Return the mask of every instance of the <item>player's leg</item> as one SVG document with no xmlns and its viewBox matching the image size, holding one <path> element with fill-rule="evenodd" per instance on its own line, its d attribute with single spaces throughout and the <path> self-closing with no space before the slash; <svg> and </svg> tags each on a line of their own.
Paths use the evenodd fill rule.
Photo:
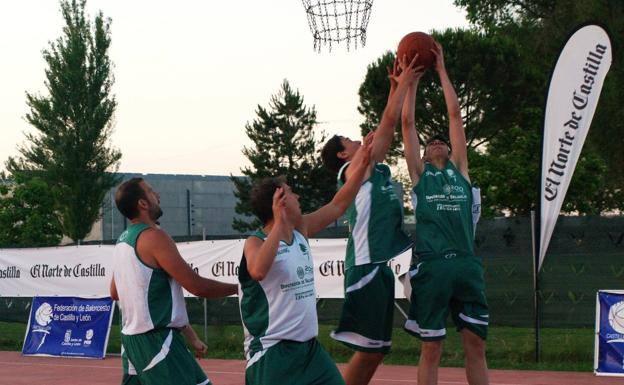
<svg viewBox="0 0 624 385">
<path fill-rule="evenodd" d="M 489 384 L 486 357 L 486 341 L 489 322 L 489 314 L 487 302 L 485 296 L 485 287 L 481 259 L 473 257 L 457 259 L 455 268 L 456 284 L 456 291 L 454 295 L 452 308 L 453 318 L 457 328 L 462 333 L 462 340 L 465 356 L 465 365 L 467 378 L 470 385 L 485 385 Z"/>
<path fill-rule="evenodd" d="M 485 385 L 489 384 L 487 364 L 485 353 L 486 345 L 485 340 L 478 336 L 468 328 L 464 328 L 461 332 L 465 356 L 465 365 L 467 378 L 469 385 Z"/>
<path fill-rule="evenodd" d="M 422 341 L 421 346 L 421 354 L 419 359 L 418 372 L 418 385 L 437 385 L 438 381 L 438 371 L 442 350 L 442 340 L 436 341 Z"/>
<path fill-rule="evenodd" d="M 419 338 L 422 342 L 418 370 L 418 385 L 432 385 L 437 384 L 438 370 L 443 346 L 442 341 L 446 336 L 445 324 L 450 300 L 452 293 L 452 281 L 446 272 L 450 261 L 440 259 L 435 259 L 420 262 L 409 269 L 410 281 L 412 288 L 409 315 L 405 325 L 405 331 Z"/>
<path fill-rule="evenodd" d="M 344 378 L 347 385 L 364 385 L 369 383 L 377 368 L 381 363 L 385 355 L 382 353 L 372 353 L 356 351 L 349 362 L 344 371 Z"/>
<path fill-rule="evenodd" d="M 345 382 L 349 385 L 364 385 L 369 383 L 378 366 L 382 362 L 384 355 L 390 351 L 394 308 L 394 275 L 386 264 L 355 266 L 347 270 L 345 277 L 345 300 L 338 328 L 332 333 L 332 337 L 353 349 L 355 353 L 344 371 Z"/>
</svg>

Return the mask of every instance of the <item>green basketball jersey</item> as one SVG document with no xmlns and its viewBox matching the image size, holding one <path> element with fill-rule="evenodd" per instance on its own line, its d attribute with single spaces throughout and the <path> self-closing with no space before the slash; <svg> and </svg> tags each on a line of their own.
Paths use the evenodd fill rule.
<svg viewBox="0 0 624 385">
<path fill-rule="evenodd" d="M 255 363 L 266 353 L 269 348 L 284 340 L 304 342 L 316 337 L 318 333 L 318 325 L 316 307 L 316 295 L 314 283 L 314 265 L 309 245 L 305 237 L 297 231 L 293 231 L 293 239 L 291 244 L 280 241 L 274 261 L 265 278 L 260 281 L 253 280 L 248 272 L 246 258 L 243 253 L 239 271 L 239 303 L 245 336 L 244 347 L 248 368 Z M 264 240 L 267 236 L 260 231 L 252 235 Z"/>
<path fill-rule="evenodd" d="M 455 253 L 463 255 L 474 255 L 473 191 L 470 184 L 450 160 L 441 171 L 431 164 L 427 162 L 417 185 L 412 188 L 412 198 L 416 219 L 416 241 L 415 252 L 419 257 L 423 257 Z"/>
<path fill-rule="evenodd" d="M 134 335 L 161 328 L 179 328 L 185 326 L 188 322 L 188 318 L 182 288 L 166 271 L 148 266 L 141 261 L 136 251 L 136 243 L 139 236 L 143 231 L 149 228 L 147 224 L 137 223 L 129 226 L 120 236 L 115 247 L 113 259 L 114 270 L 113 274 L 119 298 L 118 304 L 121 310 L 122 320 L 122 333 L 126 335 Z"/>
<path fill-rule="evenodd" d="M 346 253 L 345 268 L 347 269 L 353 266 L 374 263 L 384 263 L 411 247 L 410 237 L 402 230 L 403 218 L 402 200 L 395 193 L 388 165 L 376 163 L 369 178 L 362 184 L 354 201 L 347 210 L 347 214 L 350 230 Z M 338 185 L 342 187 L 342 175 L 349 163 L 346 163 L 338 174 Z"/>
</svg>

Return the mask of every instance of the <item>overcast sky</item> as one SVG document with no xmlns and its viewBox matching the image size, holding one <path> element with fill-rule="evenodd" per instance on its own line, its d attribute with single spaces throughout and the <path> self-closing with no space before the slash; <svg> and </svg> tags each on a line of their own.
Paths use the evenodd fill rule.
<svg viewBox="0 0 624 385">
<path fill-rule="evenodd" d="M 241 153 L 242 146 L 251 144 L 244 132 L 245 123 L 254 119 L 257 104 L 266 105 L 271 95 L 277 92 L 284 78 L 304 96 L 306 104 L 316 106 L 321 128 L 331 135 L 338 133 L 356 137 L 363 117 L 357 112 L 358 100 L 357 92 L 369 64 L 388 50 L 394 50 L 401 37 L 408 32 L 437 30 L 467 26 L 464 12 L 452 5 L 452 0 L 377 0 L 374 4 L 370 20 L 366 47 L 348 51 L 342 47 L 316 54 L 301 0 L 146 1 L 130 0 L 89 0 L 87 6 L 92 18 L 98 9 L 112 19 L 112 45 L 110 53 L 114 64 L 115 83 L 114 90 L 118 102 L 112 144 L 123 152 L 120 171 L 127 172 L 219 175 L 240 174 L 239 169 L 248 162 Z M 51 0 L 2 1 L 0 8 L 0 170 L 8 156 L 17 155 L 16 146 L 24 141 L 24 133 L 32 130 L 23 117 L 27 111 L 25 91 L 44 92 L 44 63 L 40 51 L 60 35 L 63 24 L 57 1 Z"/>
</svg>

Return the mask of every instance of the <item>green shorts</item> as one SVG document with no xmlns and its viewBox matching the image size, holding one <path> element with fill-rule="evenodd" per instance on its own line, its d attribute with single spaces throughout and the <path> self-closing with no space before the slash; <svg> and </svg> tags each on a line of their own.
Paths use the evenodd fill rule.
<svg viewBox="0 0 624 385">
<path fill-rule="evenodd" d="M 445 339 L 446 333 L 446 320 L 450 311 L 458 331 L 467 328 L 483 339 L 486 340 L 489 318 L 488 307 L 485 295 L 484 273 L 481 259 L 473 256 L 458 256 L 452 253 L 442 257 L 422 260 L 411 267 L 409 273 L 412 290 L 409 317 L 405 324 L 406 331 L 425 341 Z"/>
<path fill-rule="evenodd" d="M 391 345 L 394 309 L 394 290 L 395 278 L 391 269 L 385 264 L 369 264 L 350 267 L 345 271 L 345 298 L 338 328 L 330 334 L 332 338 L 357 351 L 385 354 L 389 352 Z"/>
<path fill-rule="evenodd" d="M 179 331 L 175 329 L 159 329 L 136 335 L 121 335 L 122 341 L 122 349 L 123 385 L 167 385 L 171 384 L 182 385 L 207 385 L 211 383 L 187 347 Z"/>
<path fill-rule="evenodd" d="M 306 342 L 282 341 L 261 352 L 256 353 L 249 361 L 245 374 L 245 385 L 346 385 L 334 362 L 318 341 L 314 338 Z"/>
</svg>

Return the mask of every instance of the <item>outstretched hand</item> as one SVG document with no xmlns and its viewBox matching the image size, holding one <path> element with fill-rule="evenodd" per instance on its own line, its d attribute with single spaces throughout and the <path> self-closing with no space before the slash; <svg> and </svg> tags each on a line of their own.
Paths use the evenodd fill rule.
<svg viewBox="0 0 624 385">
<path fill-rule="evenodd" d="M 393 92 L 396 88 L 398 84 L 398 80 L 397 79 L 401 72 L 401 70 L 399 67 L 399 63 L 397 58 L 395 58 L 392 67 L 386 67 L 388 75 L 388 77 L 390 81 L 390 91 Z"/>
<path fill-rule="evenodd" d="M 278 187 L 273 195 L 273 200 L 272 207 L 273 217 L 276 223 L 288 224 L 288 218 L 286 210 L 286 193 L 284 187 Z"/>
<path fill-rule="evenodd" d="M 415 54 L 411 61 L 408 62 L 407 56 L 403 54 L 403 57 L 398 58 L 398 66 L 399 73 L 396 77 L 397 83 L 402 83 L 404 82 L 409 85 L 417 83 L 424 73 L 424 66 L 420 65 L 416 65 L 419 55 Z"/>
<path fill-rule="evenodd" d="M 437 42 L 438 41 L 434 42 L 436 48 L 431 50 L 435 58 L 434 66 L 435 70 L 439 73 L 442 71 L 445 71 L 445 65 L 442 46 Z"/>
</svg>

